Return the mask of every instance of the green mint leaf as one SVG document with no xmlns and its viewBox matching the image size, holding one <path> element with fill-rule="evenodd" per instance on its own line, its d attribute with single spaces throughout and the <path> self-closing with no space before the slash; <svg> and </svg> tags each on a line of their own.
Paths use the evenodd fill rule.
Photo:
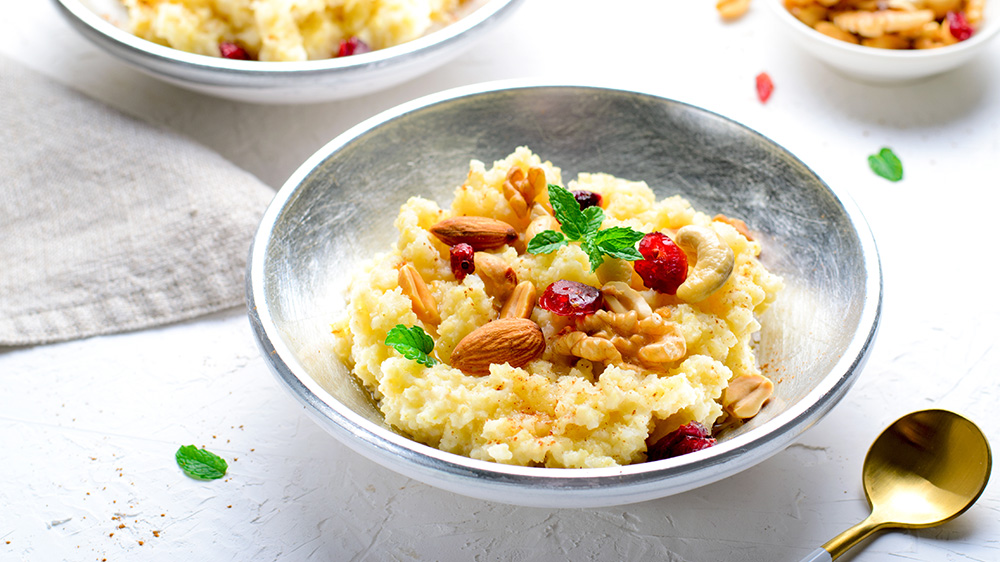
<svg viewBox="0 0 1000 562">
<path fill-rule="evenodd" d="M 562 231 L 570 241 L 581 241 L 586 237 L 588 221 L 572 193 L 564 188 L 553 184 L 548 184 L 548 194 L 556 218 L 560 223 Z"/>
<path fill-rule="evenodd" d="M 903 170 L 901 162 L 891 149 L 886 147 L 881 149 L 878 154 L 868 156 L 869 166 L 874 173 L 890 181 L 897 182 L 903 178 Z"/>
<path fill-rule="evenodd" d="M 605 215 L 602 208 L 597 206 L 592 206 L 583 210 L 582 213 L 586 221 L 585 226 L 585 236 L 597 233 L 603 223 Z"/>
<path fill-rule="evenodd" d="M 644 233 L 628 227 L 615 226 L 598 232 L 592 237 L 593 243 L 599 251 L 616 258 L 634 261 L 644 259 L 634 245 L 644 237 Z"/>
<path fill-rule="evenodd" d="M 224 476 L 228 468 L 227 462 L 217 455 L 204 449 L 200 449 L 192 445 L 180 447 L 175 454 L 176 462 L 187 475 L 193 478 L 203 480 L 214 480 Z"/>
<path fill-rule="evenodd" d="M 590 236 L 581 244 L 581 248 L 588 256 L 591 267 L 591 272 L 594 272 L 602 264 L 604 260 L 602 251 L 594 241 L 594 237 Z"/>
<path fill-rule="evenodd" d="M 550 253 L 567 244 L 567 238 L 561 233 L 551 230 L 547 230 L 539 233 L 530 240 L 527 246 L 526 251 L 533 254 L 545 254 Z"/>
<path fill-rule="evenodd" d="M 420 327 L 416 326 L 408 328 L 402 324 L 398 324 L 389 331 L 385 340 L 386 345 L 392 347 L 407 359 L 412 360 L 429 367 L 434 365 L 438 362 L 429 355 L 433 350 L 435 341 Z"/>
</svg>

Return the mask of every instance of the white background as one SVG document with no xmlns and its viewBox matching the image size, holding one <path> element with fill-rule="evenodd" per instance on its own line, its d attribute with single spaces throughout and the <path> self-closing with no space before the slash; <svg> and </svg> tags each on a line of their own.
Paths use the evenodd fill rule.
<svg viewBox="0 0 1000 562">
<path fill-rule="evenodd" d="M 866 448 L 884 427 L 908 411 L 936 406 L 954 409 L 971 418 L 1000 444 L 997 252 L 996 248 L 1000 155 L 1000 42 L 963 68 L 923 82 L 898 86 L 869 86 L 836 75 L 787 43 L 762 3 L 736 24 L 722 24 L 708 0 L 531 0 L 502 27 L 449 65 L 406 84 L 361 99 L 307 106 L 257 106 L 210 98 L 162 84 L 125 66 L 83 40 L 62 20 L 50 1 L 2 0 L 0 52 L 123 110 L 188 135 L 277 187 L 315 150 L 357 121 L 420 95 L 474 82 L 523 77 L 608 83 L 653 92 L 713 110 L 756 129 L 796 154 L 829 183 L 851 192 L 872 225 L 886 274 L 883 322 L 873 355 L 854 388 L 834 411 L 784 452 L 732 478 L 682 495 L 629 506 L 581 510 L 520 508 L 460 497 L 404 478 L 358 456 L 320 430 L 277 385 L 258 353 L 242 309 L 164 328 L 34 348 L 0 349 L 0 560 L 536 560 L 795 561 L 868 513 L 859 477 Z M 972 510 L 938 529 L 885 532 L 843 558 L 847 560 L 1000 561 L 1000 489 L 995 481 Z M 226 479 L 204 483 L 185 478 L 172 459 L 179 444 L 205 446 L 230 460 Z M 906 179 L 893 184 L 870 173 L 865 158 L 890 145 L 904 162 Z M 763 70 L 772 76 L 776 89 L 767 105 L 756 100 L 753 77 Z"/>
</svg>

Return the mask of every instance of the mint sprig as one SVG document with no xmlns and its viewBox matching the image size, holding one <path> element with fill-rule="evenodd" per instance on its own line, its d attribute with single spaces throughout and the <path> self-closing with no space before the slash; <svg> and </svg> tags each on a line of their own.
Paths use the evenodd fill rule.
<svg viewBox="0 0 1000 562">
<path fill-rule="evenodd" d="M 200 449 L 192 445 L 180 447 L 175 454 L 176 462 L 187 475 L 193 478 L 201 480 L 214 480 L 224 476 L 228 468 L 227 462 L 217 455 L 205 449 Z"/>
<path fill-rule="evenodd" d="M 539 233 L 528 242 L 527 251 L 534 254 L 545 254 L 550 253 L 571 242 L 581 242 L 581 247 L 588 256 L 592 273 L 603 263 L 605 255 L 631 261 L 643 259 L 634 245 L 644 237 L 644 233 L 631 228 L 618 226 L 602 230 L 600 229 L 605 217 L 602 207 L 594 206 L 581 210 L 579 203 L 571 192 L 560 186 L 549 184 L 548 189 L 550 201 L 556 218 L 560 223 L 562 232 L 547 230 Z"/>
<path fill-rule="evenodd" d="M 886 147 L 881 149 L 878 153 L 868 157 L 869 166 L 874 173 L 890 181 L 897 182 L 903 178 L 903 168 L 900 160 L 890 148 Z"/>
<path fill-rule="evenodd" d="M 434 340 L 419 326 L 408 327 L 398 324 L 389 331 L 385 340 L 385 344 L 391 347 L 408 359 L 412 360 L 429 367 L 434 365 L 438 362 L 430 355 L 434 347 Z"/>
</svg>

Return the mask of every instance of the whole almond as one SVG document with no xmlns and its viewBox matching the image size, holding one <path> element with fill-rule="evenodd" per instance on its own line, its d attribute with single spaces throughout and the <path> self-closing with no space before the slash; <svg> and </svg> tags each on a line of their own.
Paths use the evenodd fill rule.
<svg viewBox="0 0 1000 562">
<path fill-rule="evenodd" d="M 521 367 L 541 356 L 545 349 L 545 340 L 539 325 L 532 321 L 522 318 L 502 318 L 488 323 L 471 332 L 458 343 L 451 356 L 451 365 L 469 375 L 488 375 L 490 365 L 506 363 L 513 367 Z"/>
<path fill-rule="evenodd" d="M 495 249 L 514 242 L 517 238 L 517 231 L 507 223 L 492 218 L 473 216 L 460 216 L 445 219 L 437 223 L 430 228 L 430 232 L 445 244 L 452 246 L 461 243 L 466 243 L 472 246 L 474 250 Z"/>
</svg>

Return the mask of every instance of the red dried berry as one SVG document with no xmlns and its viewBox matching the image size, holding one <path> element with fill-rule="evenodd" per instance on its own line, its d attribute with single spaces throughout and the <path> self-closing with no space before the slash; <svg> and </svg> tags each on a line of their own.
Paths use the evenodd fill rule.
<svg viewBox="0 0 1000 562">
<path fill-rule="evenodd" d="M 949 26 L 949 32 L 956 40 L 961 41 L 967 40 L 973 35 L 974 31 L 963 12 L 953 12 L 949 11 L 945 16 Z"/>
<path fill-rule="evenodd" d="M 687 437 L 683 437 L 670 448 L 671 456 L 677 456 L 697 451 L 708 448 L 716 444 L 716 440 L 710 437 L 706 438 Z"/>
<path fill-rule="evenodd" d="M 683 251 L 664 233 L 654 232 L 645 235 L 638 245 L 638 250 L 645 259 L 634 262 L 634 269 L 641 278 L 646 286 L 662 293 L 673 295 L 686 278 L 688 266 L 687 258 Z"/>
<path fill-rule="evenodd" d="M 761 103 L 766 103 L 770 97 L 774 89 L 773 83 L 770 77 L 765 71 L 756 76 L 756 88 L 758 97 Z"/>
<path fill-rule="evenodd" d="M 455 277 L 458 281 L 462 281 L 467 275 L 474 273 L 475 269 L 474 252 L 474 248 L 470 245 L 466 243 L 460 243 L 450 248 L 450 263 L 451 269 Z"/>
<path fill-rule="evenodd" d="M 574 316 L 592 314 L 603 307 L 603 298 L 600 290 L 587 284 L 566 280 L 559 280 L 549 285 L 538 300 L 538 305 L 547 310 L 559 316 Z"/>
<path fill-rule="evenodd" d="M 340 40 L 337 57 L 341 57 L 348 56 L 370 52 L 370 47 L 362 40 L 355 36 L 353 36 L 345 40 Z"/>
<path fill-rule="evenodd" d="M 581 210 L 595 206 L 601 206 L 602 201 L 602 197 L 600 194 L 586 190 L 575 190 L 571 192 L 576 200 L 579 204 Z"/>
<path fill-rule="evenodd" d="M 250 60 L 250 57 L 246 50 L 234 43 L 230 42 L 220 42 L 219 47 L 220 53 L 223 58 L 234 60 Z"/>
<path fill-rule="evenodd" d="M 667 435 L 648 448 L 647 455 L 648 460 L 656 460 L 670 458 L 708 448 L 716 444 L 716 440 L 702 424 L 693 421 L 682 426 L 673 432 Z"/>
</svg>

